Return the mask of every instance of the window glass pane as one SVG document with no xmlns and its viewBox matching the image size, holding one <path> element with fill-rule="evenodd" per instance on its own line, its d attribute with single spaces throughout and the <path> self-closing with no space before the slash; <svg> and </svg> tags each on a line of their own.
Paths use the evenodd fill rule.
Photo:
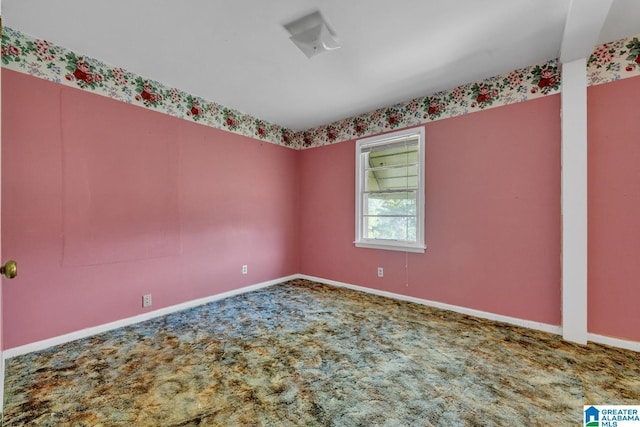
<svg viewBox="0 0 640 427">
<path fill-rule="evenodd" d="M 398 240 L 416 242 L 416 217 L 365 217 L 365 234 L 367 239 L 375 239 Z"/>
<path fill-rule="evenodd" d="M 394 190 L 410 188 L 417 188 L 418 184 L 418 165 L 409 165 L 411 166 L 399 167 L 394 167 L 379 169 L 368 170 L 366 181 L 367 187 L 364 191 L 377 191 Z"/>
<path fill-rule="evenodd" d="M 374 151 L 368 152 L 368 167 L 390 166 L 411 163 L 418 163 L 418 148 L 417 143 L 412 145 L 388 148 L 383 147 Z"/>
<path fill-rule="evenodd" d="M 417 195 L 415 191 L 411 192 L 403 193 L 373 194 L 365 195 L 366 207 L 365 215 L 374 215 L 378 216 L 387 215 L 416 215 Z"/>
</svg>

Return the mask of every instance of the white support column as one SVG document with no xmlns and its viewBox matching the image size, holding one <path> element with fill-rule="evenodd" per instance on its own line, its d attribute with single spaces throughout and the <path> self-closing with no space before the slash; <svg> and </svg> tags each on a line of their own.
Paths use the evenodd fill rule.
<svg viewBox="0 0 640 427">
<path fill-rule="evenodd" d="M 562 171 L 561 195 L 562 213 L 562 322 L 564 339 L 583 344 L 587 343 L 587 131 L 587 90 L 586 57 L 562 64 L 562 105 L 561 109 L 562 139 L 561 157 Z"/>
</svg>

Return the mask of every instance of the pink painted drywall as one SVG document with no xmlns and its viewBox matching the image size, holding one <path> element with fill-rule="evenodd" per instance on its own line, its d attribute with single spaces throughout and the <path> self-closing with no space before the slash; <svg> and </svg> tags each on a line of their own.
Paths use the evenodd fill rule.
<svg viewBox="0 0 640 427">
<path fill-rule="evenodd" d="M 638 307 L 640 295 L 640 142 L 638 135 L 640 112 L 640 77 L 635 77 L 588 88 L 588 304 L 588 332 L 640 342 L 640 311 Z"/>
<path fill-rule="evenodd" d="M 3 255 L 18 260 L 21 269 L 18 278 L 4 284 L 4 348 L 10 348 L 143 313 L 141 295 L 152 293 L 154 309 L 184 302 L 299 272 L 299 229 L 298 152 L 293 150 L 185 121 L 15 72 L 2 69 L 2 226 Z M 241 275 L 241 265 L 249 265 L 249 275 Z"/>
<path fill-rule="evenodd" d="M 163 120 L 151 111 L 145 110 L 132 114 L 116 102 L 98 104 L 97 108 L 86 108 L 86 94 L 81 91 L 62 91 L 61 102 L 62 169 L 63 207 L 63 266 L 68 267 L 97 265 L 180 255 L 179 186 L 179 128 L 174 120 Z"/>
<path fill-rule="evenodd" d="M 534 321 L 557 325 L 561 320 L 560 248 L 560 96 L 550 96 L 544 98 L 426 124 L 426 253 L 420 254 L 354 248 L 355 160 L 355 141 L 302 151 L 300 160 L 301 204 L 301 273 L 357 285 Z M 384 267 L 384 279 L 376 276 L 377 266 Z"/>
</svg>

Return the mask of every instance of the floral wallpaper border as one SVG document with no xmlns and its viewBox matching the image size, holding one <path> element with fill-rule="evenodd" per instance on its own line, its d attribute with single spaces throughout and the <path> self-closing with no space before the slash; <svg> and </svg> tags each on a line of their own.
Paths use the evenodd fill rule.
<svg viewBox="0 0 640 427">
<path fill-rule="evenodd" d="M 168 87 L 159 82 L 136 75 L 121 68 L 108 65 L 96 59 L 79 54 L 44 40 L 33 38 L 9 27 L 3 27 L 1 53 L 2 66 L 10 69 L 54 82 L 89 91 L 114 99 L 154 110 L 173 116 L 242 135 L 277 144 L 294 148 L 294 132 L 285 128 L 177 89 Z"/>
<path fill-rule="evenodd" d="M 2 33 L 1 61 L 4 67 L 58 83 L 86 90 L 121 101 L 159 111 L 170 115 L 261 140 L 296 149 L 317 147 L 456 116 L 533 99 L 560 92 L 561 78 L 557 59 L 497 76 L 398 104 L 301 132 L 295 132 L 252 116 L 134 74 L 120 68 L 110 66 L 96 59 L 80 55 L 62 47 L 29 36 L 5 26 Z M 588 85 L 602 84 L 629 77 L 640 76 L 640 35 L 627 38 L 598 46 L 587 61 Z"/>
<path fill-rule="evenodd" d="M 311 148 L 382 133 L 390 130 L 418 125 L 441 119 L 448 118 L 533 99 L 560 92 L 561 86 L 561 78 L 557 60 L 551 60 L 544 64 L 535 65 L 473 83 L 466 84 L 455 88 L 380 109 L 295 134 L 295 144 L 302 149 Z M 640 40 L 638 35 L 597 46 L 587 62 L 588 85 L 594 85 L 607 83 L 629 77 L 640 76 Z"/>
</svg>

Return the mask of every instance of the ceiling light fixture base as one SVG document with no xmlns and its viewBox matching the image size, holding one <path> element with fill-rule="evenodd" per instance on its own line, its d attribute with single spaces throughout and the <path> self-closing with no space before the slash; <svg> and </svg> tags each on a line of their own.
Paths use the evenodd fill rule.
<svg viewBox="0 0 640 427">
<path fill-rule="evenodd" d="M 330 51 L 341 48 L 341 45 L 337 38 L 335 33 L 325 21 L 319 11 L 315 11 L 296 20 L 284 25 L 285 29 L 291 34 L 290 39 L 308 58 Z"/>
</svg>

